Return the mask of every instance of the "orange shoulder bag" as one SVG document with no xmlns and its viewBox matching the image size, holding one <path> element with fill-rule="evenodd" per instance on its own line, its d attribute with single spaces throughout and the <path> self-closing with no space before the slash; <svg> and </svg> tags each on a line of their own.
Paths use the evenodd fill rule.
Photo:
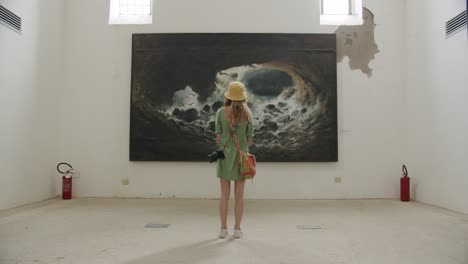
<svg viewBox="0 0 468 264">
<path fill-rule="evenodd" d="M 227 112 L 225 112 L 227 120 L 229 124 L 232 136 L 236 145 L 238 152 L 238 166 L 243 179 L 253 179 L 256 174 L 256 158 L 254 155 L 247 152 L 243 152 L 240 147 L 237 136 L 233 128 L 233 126 L 229 116 Z"/>
</svg>

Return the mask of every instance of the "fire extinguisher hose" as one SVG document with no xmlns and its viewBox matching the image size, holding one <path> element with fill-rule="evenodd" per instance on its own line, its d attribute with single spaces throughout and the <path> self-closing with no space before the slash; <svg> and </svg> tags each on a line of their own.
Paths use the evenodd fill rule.
<svg viewBox="0 0 468 264">
<path fill-rule="evenodd" d="M 402 170 L 404 177 L 408 177 L 408 173 L 407 169 L 405 165 L 403 165 L 402 168 Z"/>
<path fill-rule="evenodd" d="M 61 174 L 65 174 L 71 169 L 73 169 L 71 165 L 65 162 L 62 162 L 58 164 L 57 167 L 57 171 L 61 173 Z M 69 169 L 64 172 L 60 170 L 60 166 L 63 165 L 65 165 L 69 167 Z"/>
</svg>

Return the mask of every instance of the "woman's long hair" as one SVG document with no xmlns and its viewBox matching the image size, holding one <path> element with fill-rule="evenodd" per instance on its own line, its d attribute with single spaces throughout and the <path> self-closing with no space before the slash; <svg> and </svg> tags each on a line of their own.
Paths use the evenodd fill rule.
<svg viewBox="0 0 468 264">
<path fill-rule="evenodd" d="M 230 106 L 231 107 L 230 116 L 231 122 L 234 124 L 243 124 L 248 122 L 251 116 L 251 112 L 246 102 L 246 100 L 240 101 L 235 101 L 227 99 L 226 98 L 225 105 L 226 107 Z"/>
</svg>

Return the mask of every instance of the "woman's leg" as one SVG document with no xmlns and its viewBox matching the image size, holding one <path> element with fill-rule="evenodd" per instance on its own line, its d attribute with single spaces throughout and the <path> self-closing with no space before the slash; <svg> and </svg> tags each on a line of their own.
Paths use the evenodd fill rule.
<svg viewBox="0 0 468 264">
<path fill-rule="evenodd" d="M 235 229 L 240 229 L 240 227 L 243 215 L 244 205 L 244 192 L 245 180 L 238 180 L 240 181 L 235 181 L 235 223 Z"/>
<path fill-rule="evenodd" d="M 220 205 L 220 211 L 221 229 L 227 229 L 227 221 L 228 207 L 230 192 L 230 181 L 222 179 L 220 179 L 221 190 Z"/>
</svg>

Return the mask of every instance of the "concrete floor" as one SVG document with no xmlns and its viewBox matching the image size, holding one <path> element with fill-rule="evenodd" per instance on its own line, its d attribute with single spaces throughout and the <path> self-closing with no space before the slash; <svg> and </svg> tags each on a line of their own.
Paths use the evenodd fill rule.
<svg viewBox="0 0 468 264">
<path fill-rule="evenodd" d="M 468 264 L 468 216 L 439 208 L 418 203 L 404 203 L 394 200 L 247 200 L 243 227 L 245 235 L 244 239 L 238 240 L 227 239 L 223 240 L 216 239 L 218 228 L 218 200 L 115 199 L 82 198 L 68 201 L 54 199 L 18 208 L 0 212 L 0 263 L 104 263 L 108 264 L 121 263 L 131 264 L 144 263 L 243 263 L 294 264 L 309 263 L 404 264 Z M 166 229 L 144 228 L 147 223 L 163 223 L 172 224 Z M 322 229 L 310 230 L 298 230 L 296 225 L 320 225 Z"/>
</svg>

